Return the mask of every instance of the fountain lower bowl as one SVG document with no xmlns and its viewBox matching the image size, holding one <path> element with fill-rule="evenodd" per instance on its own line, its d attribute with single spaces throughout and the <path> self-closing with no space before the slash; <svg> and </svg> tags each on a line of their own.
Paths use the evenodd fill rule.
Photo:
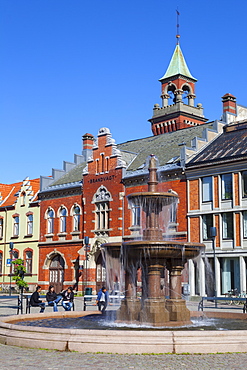
<svg viewBox="0 0 247 370">
<path fill-rule="evenodd" d="M 76 351 L 84 353 L 89 352 L 95 353 L 97 352 L 127 354 L 140 353 L 202 353 L 247 352 L 247 330 L 197 331 L 187 330 L 188 331 L 170 330 L 138 330 L 134 331 L 128 330 L 102 330 L 70 329 L 38 327 L 17 325 L 16 322 L 23 320 L 37 320 L 42 318 L 75 317 L 79 317 L 87 315 L 98 314 L 98 312 L 93 312 L 87 313 L 83 312 L 63 312 L 31 315 L 20 315 L 1 318 L 0 325 L 0 343 L 10 345 L 33 348 L 40 348 L 64 351 Z M 243 314 L 230 312 L 206 312 L 207 317 L 221 317 L 229 319 L 238 319 L 247 320 L 247 314 Z M 204 313 L 198 312 L 191 312 L 192 317 L 205 315 Z"/>
</svg>

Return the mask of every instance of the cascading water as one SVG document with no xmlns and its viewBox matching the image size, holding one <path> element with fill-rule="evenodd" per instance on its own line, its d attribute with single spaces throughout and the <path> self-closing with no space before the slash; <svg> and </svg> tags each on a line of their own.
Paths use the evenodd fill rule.
<svg viewBox="0 0 247 370">
<path fill-rule="evenodd" d="M 169 235 L 168 225 L 171 218 L 171 212 L 176 212 L 176 205 L 178 201 L 178 195 L 172 191 L 166 192 L 159 192 L 158 189 L 156 158 L 151 154 L 149 162 L 149 172 L 148 191 L 130 194 L 127 197 L 131 207 L 140 208 L 140 216 L 142 227 L 138 236 L 122 243 L 107 243 L 103 245 L 107 255 L 120 261 L 123 270 L 125 298 L 122 300 L 120 308 L 117 313 L 117 320 L 127 322 L 137 322 L 154 326 L 162 326 L 166 325 L 175 326 L 182 325 L 190 323 L 190 313 L 186 306 L 185 302 L 181 297 L 181 275 L 186 261 L 199 255 L 201 250 L 205 248 L 204 244 L 196 243 L 179 242 Z M 169 298 L 166 300 L 161 288 L 161 282 L 163 277 L 165 266 L 169 273 Z M 141 269 L 142 275 L 142 290 L 141 301 L 137 296 L 137 271 Z M 172 219 L 176 220 L 174 214 Z"/>
</svg>

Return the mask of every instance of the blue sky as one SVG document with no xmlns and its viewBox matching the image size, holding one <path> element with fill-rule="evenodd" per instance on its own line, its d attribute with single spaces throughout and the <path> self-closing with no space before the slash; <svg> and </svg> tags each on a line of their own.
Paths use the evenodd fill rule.
<svg viewBox="0 0 247 370">
<path fill-rule="evenodd" d="M 228 92 L 236 96 L 238 104 L 247 105 L 246 92 L 246 68 L 247 2 L 237 0 L 233 2 L 228 0 L 207 1 L 123 0 L 34 0 L 0 0 L 0 136 L 1 160 L 0 183 L 10 183 L 23 180 L 27 176 L 33 178 L 50 175 L 52 168 L 62 168 L 62 160 L 73 161 L 73 153 L 81 154 L 81 136 L 88 132 L 96 136 L 100 127 L 108 127 L 117 143 L 152 135 L 148 120 L 152 115 L 153 104 L 160 103 L 160 84 L 158 80 L 166 70 L 176 45 L 176 7 L 180 13 L 180 44 L 191 73 L 198 79 L 196 90 L 196 103 L 203 103 L 205 116 L 210 120 L 219 119 L 222 112 L 221 97 Z"/>
</svg>

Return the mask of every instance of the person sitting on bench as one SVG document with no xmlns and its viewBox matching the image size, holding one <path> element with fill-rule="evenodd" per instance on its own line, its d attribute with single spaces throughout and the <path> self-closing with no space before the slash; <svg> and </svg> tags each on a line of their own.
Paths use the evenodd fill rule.
<svg viewBox="0 0 247 370">
<path fill-rule="evenodd" d="M 31 295 L 30 300 L 30 305 L 33 307 L 40 307 L 40 313 L 43 313 L 45 309 L 45 302 L 41 300 L 40 301 L 40 297 L 39 293 L 41 292 L 41 286 L 38 285 L 36 288 L 35 292 Z"/>
<path fill-rule="evenodd" d="M 62 304 L 65 310 L 67 311 L 71 311 L 71 309 L 73 306 L 74 294 L 72 288 L 73 287 L 69 287 L 68 289 L 62 292 L 63 299 Z"/>
<path fill-rule="evenodd" d="M 53 311 L 56 312 L 58 311 L 57 305 L 60 301 L 62 299 L 62 295 L 57 295 L 57 293 L 56 293 L 53 285 L 50 285 L 48 291 L 46 295 L 46 299 L 48 303 L 49 306 L 53 306 Z"/>
</svg>

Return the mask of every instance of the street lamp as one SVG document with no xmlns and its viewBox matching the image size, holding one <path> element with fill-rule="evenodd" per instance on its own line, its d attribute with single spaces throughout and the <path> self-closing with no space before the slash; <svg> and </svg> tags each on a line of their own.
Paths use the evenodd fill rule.
<svg viewBox="0 0 247 370">
<path fill-rule="evenodd" d="M 212 244 L 214 256 L 214 293 L 215 303 L 215 307 L 217 307 L 217 302 L 216 298 L 217 296 L 217 292 L 216 269 L 216 262 L 215 245 L 215 239 L 217 235 L 217 231 L 216 227 L 210 227 L 210 236 L 212 240 Z"/>
<path fill-rule="evenodd" d="M 12 263 L 13 252 L 14 244 L 13 242 L 10 242 L 9 245 L 10 261 L 10 283 L 9 292 L 9 296 L 11 296 L 11 282 L 12 266 L 13 266 Z"/>
<path fill-rule="evenodd" d="M 89 241 L 89 237 L 87 236 L 84 237 L 84 241 L 85 247 L 84 245 L 85 251 L 85 255 L 86 259 L 85 266 L 86 274 L 85 278 L 86 284 L 87 286 L 87 265 L 88 255 Z M 86 292 L 86 286 L 85 288 L 85 294 Z"/>
</svg>

